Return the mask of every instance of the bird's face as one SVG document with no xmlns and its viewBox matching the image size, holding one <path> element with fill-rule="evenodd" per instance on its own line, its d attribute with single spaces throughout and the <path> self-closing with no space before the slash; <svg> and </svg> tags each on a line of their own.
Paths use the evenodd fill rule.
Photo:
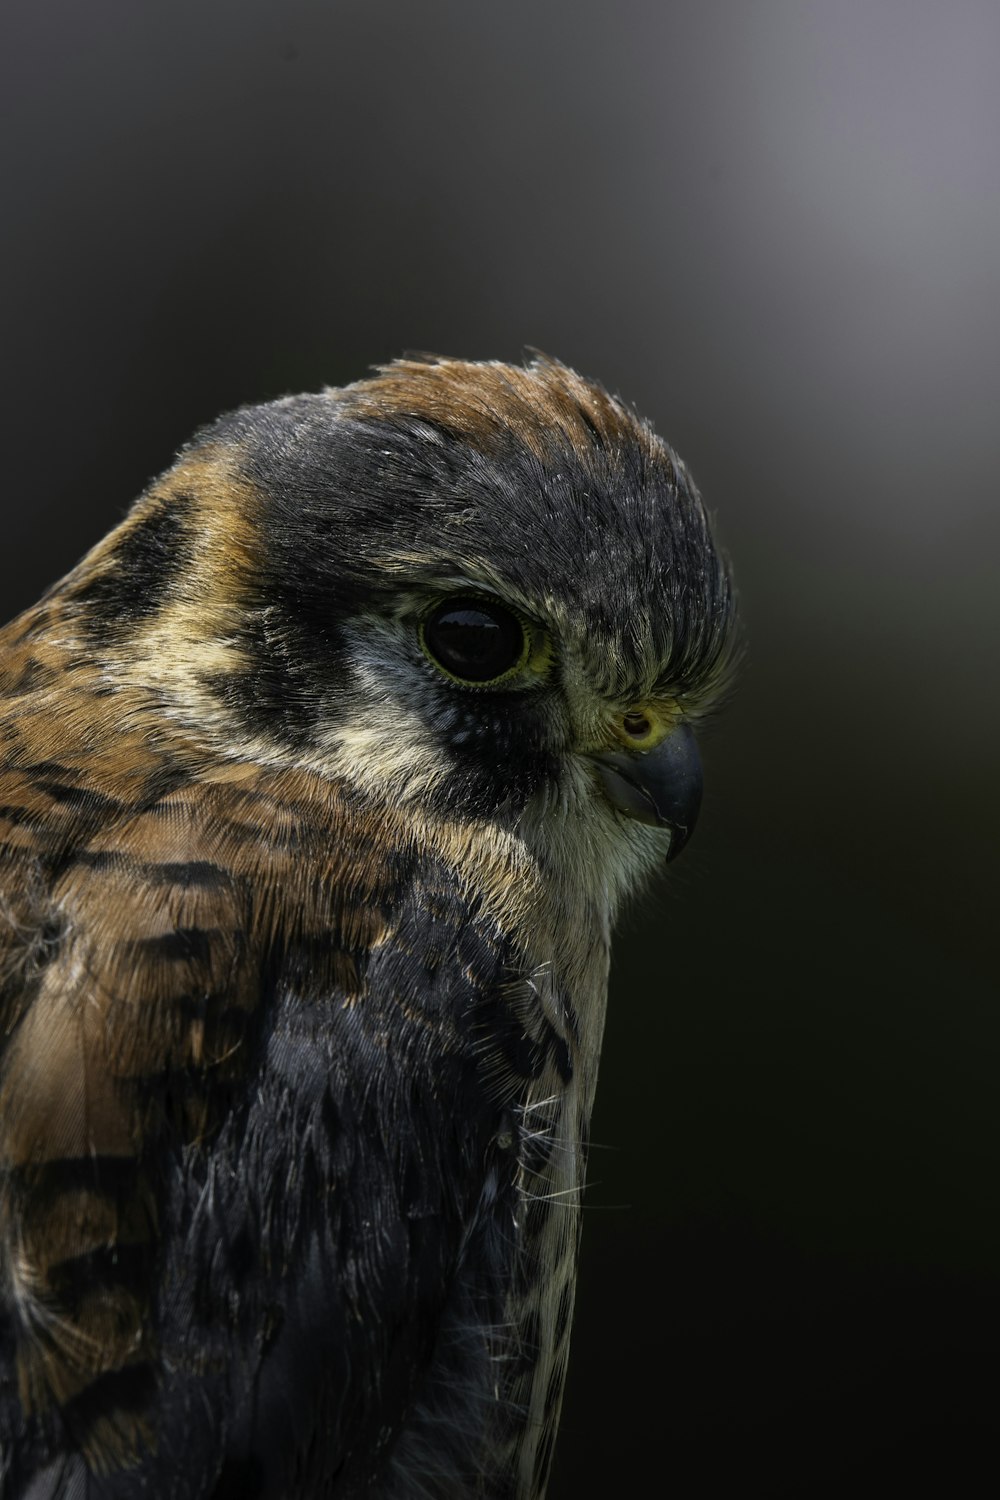
<svg viewBox="0 0 1000 1500">
<path fill-rule="evenodd" d="M 697 812 L 701 776 L 692 728 L 717 697 L 734 650 L 733 594 L 699 499 L 681 464 L 651 430 L 601 390 L 548 360 L 526 369 L 445 361 L 398 364 L 353 388 L 241 411 L 207 432 L 147 502 L 146 519 L 125 523 L 120 548 L 145 524 L 153 536 L 173 527 L 173 546 L 158 549 L 157 602 L 127 633 L 126 670 L 133 683 L 152 678 L 172 713 L 218 749 L 323 770 L 368 797 L 433 817 L 485 822 L 524 833 L 557 868 L 586 868 L 600 885 L 619 888 L 684 844 Z M 99 565 L 114 578 L 115 545 Z"/>
<path fill-rule="evenodd" d="M 416 803 L 443 816 L 471 817 L 523 832 L 555 872 L 572 869 L 590 874 L 601 884 L 630 885 L 649 868 L 678 853 L 692 830 L 701 795 L 700 761 L 691 726 L 706 696 L 680 692 L 651 651 L 640 672 L 622 670 L 621 639 L 598 634 L 579 609 L 511 576 L 499 581 L 495 572 L 456 556 L 449 571 L 430 570 L 420 581 L 408 579 L 383 603 L 343 622 L 346 674 L 321 728 L 325 760 L 337 773 L 379 799 Z M 650 602 L 632 596 L 633 624 L 649 638 Z"/>
</svg>

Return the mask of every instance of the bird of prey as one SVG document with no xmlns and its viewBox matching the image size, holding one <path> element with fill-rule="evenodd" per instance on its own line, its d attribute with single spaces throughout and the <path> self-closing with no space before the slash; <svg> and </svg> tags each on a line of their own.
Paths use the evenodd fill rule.
<svg viewBox="0 0 1000 1500">
<path fill-rule="evenodd" d="M 696 489 L 674 453 L 626 405 L 556 361 L 538 356 L 525 366 L 413 357 L 353 385 L 239 410 L 204 430 L 75 569 L 0 634 L 0 1492 L 14 1500 L 274 1500 L 540 1499 L 546 1487 L 562 1396 L 574 1297 L 581 1191 L 603 1023 L 612 925 L 623 900 L 689 838 L 701 794 L 695 727 L 722 691 L 735 654 L 734 590 Z"/>
</svg>

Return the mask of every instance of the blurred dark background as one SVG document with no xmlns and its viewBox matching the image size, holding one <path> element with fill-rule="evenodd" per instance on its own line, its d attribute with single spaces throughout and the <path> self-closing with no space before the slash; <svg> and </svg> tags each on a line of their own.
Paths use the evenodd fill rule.
<svg viewBox="0 0 1000 1500">
<path fill-rule="evenodd" d="M 649 416 L 692 466 L 738 569 L 751 648 L 740 696 L 707 745 L 708 800 L 695 844 L 620 934 L 598 1112 L 572 1373 L 552 1500 L 655 1487 L 676 1496 L 900 1493 L 935 1476 L 943 1493 L 971 1494 L 977 1468 L 996 1474 L 999 1264 L 996 956 L 1000 427 L 1000 13 L 990 0 L 684 0 L 508 0 L 502 5 L 384 0 L 89 0 L 3 6 L 3 367 L 7 470 L 0 584 L 5 615 L 18 611 L 97 539 L 196 426 L 237 403 L 346 381 L 406 348 L 514 359 L 533 344 L 598 377 Z"/>
</svg>

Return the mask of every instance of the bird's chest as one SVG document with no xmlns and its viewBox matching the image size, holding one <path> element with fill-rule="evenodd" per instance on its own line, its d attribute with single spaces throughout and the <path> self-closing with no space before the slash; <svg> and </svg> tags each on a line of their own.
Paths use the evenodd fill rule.
<svg viewBox="0 0 1000 1500">
<path fill-rule="evenodd" d="M 521 1113 L 521 1136 L 517 1178 L 517 1259 L 505 1307 L 505 1321 L 514 1330 L 524 1372 L 512 1397 L 524 1418 L 514 1444 L 516 1483 L 511 1492 L 525 1500 L 545 1492 L 562 1402 L 572 1323 L 589 1135 L 606 992 L 606 959 L 596 952 L 591 993 L 576 994 L 576 1004 L 564 1001 L 567 1052 L 533 1085 Z"/>
<path fill-rule="evenodd" d="M 538 1061 L 532 1075 L 522 1082 L 494 1142 L 494 1164 L 485 1183 L 477 1223 L 466 1248 L 448 1316 L 422 1400 L 398 1444 L 385 1500 L 398 1500 L 416 1492 L 411 1486 L 424 1452 L 433 1453 L 438 1476 L 443 1453 L 453 1451 L 454 1488 L 442 1487 L 440 1494 L 469 1494 L 505 1500 L 535 1500 L 544 1493 L 557 1430 L 569 1351 L 589 1127 L 605 1008 L 608 953 L 604 923 L 588 926 L 566 978 L 551 957 L 541 960 L 524 979 L 523 1039 Z"/>
</svg>

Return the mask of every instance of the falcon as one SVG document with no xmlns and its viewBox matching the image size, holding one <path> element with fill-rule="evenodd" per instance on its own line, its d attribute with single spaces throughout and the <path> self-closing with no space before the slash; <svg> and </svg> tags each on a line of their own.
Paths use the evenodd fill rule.
<svg viewBox="0 0 1000 1500">
<path fill-rule="evenodd" d="M 237 411 L 204 430 L 80 565 L 0 634 L 0 1492 L 33 1500 L 226 1500 L 541 1499 L 550 1468 L 567 1364 L 588 1134 L 605 1011 L 611 930 L 622 902 L 687 842 L 702 791 L 695 730 L 730 678 L 737 636 L 731 579 L 695 487 L 677 456 L 626 405 L 556 361 L 539 356 L 523 367 L 432 358 L 396 361 L 356 384 Z"/>
</svg>

